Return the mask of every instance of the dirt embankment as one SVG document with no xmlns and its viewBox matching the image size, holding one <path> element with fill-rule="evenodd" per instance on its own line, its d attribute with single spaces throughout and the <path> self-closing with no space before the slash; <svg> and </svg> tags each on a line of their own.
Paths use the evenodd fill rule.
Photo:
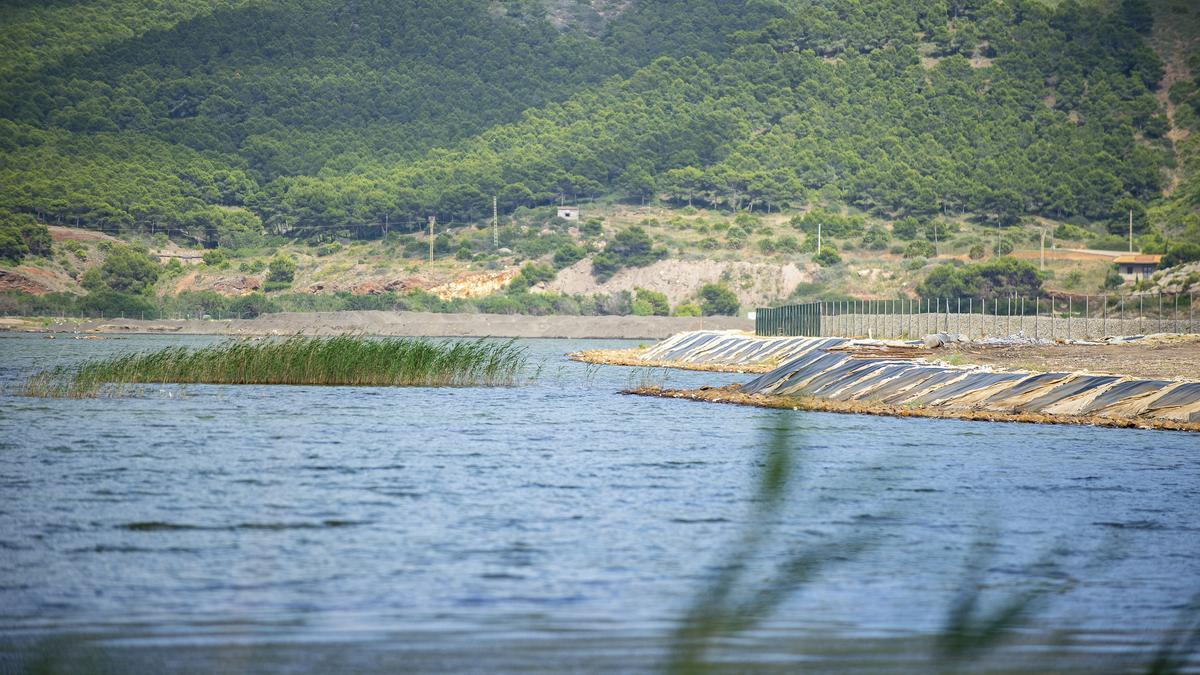
<svg viewBox="0 0 1200 675">
<path fill-rule="evenodd" d="M 1114 374 L 1135 377 L 1177 379 L 1200 379 L 1200 335 L 1184 335 L 1180 336 L 1152 336 L 1146 339 L 1127 343 L 1106 345 L 1089 345 L 1069 344 L 992 346 L 972 344 L 952 345 L 933 353 L 932 358 L 956 363 L 985 365 L 998 368 L 1047 372 L 1085 372 Z"/>
<path fill-rule="evenodd" d="M 387 336 L 460 337 L 479 337 L 645 339 L 662 339 L 679 332 L 704 328 L 753 330 L 753 321 L 731 317 L 702 317 L 541 316 L 364 311 L 345 312 L 272 314 L 245 320 L 199 320 L 169 321 L 113 319 L 98 321 L 42 325 L 34 322 L 0 324 L 0 329 L 41 332 L 154 333 L 263 336 L 304 334 L 313 335 L 357 334 Z"/>
</svg>

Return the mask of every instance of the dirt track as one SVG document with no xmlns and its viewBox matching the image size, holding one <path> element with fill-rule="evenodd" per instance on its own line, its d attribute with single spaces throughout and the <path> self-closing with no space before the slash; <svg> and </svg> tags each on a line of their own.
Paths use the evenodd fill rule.
<svg viewBox="0 0 1200 675">
<path fill-rule="evenodd" d="M 213 335 L 326 335 L 350 333 L 369 335 L 445 337 L 503 337 L 548 338 L 662 339 L 679 332 L 702 329 L 730 329 L 753 330 L 753 321 L 731 317 L 540 316 L 362 311 L 348 312 L 271 314 L 248 320 L 201 320 L 167 321 L 114 319 L 101 321 L 53 323 L 47 326 L 32 321 L 0 320 L 0 329 L 47 332 L 160 333 Z"/>
</svg>

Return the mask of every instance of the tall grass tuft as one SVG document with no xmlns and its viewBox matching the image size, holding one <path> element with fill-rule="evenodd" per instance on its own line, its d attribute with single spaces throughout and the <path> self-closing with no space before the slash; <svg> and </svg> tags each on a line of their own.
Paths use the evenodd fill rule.
<svg viewBox="0 0 1200 675">
<path fill-rule="evenodd" d="M 283 340 L 232 340 L 199 349 L 172 347 L 150 352 L 128 354 L 40 371 L 25 382 L 24 395 L 57 398 L 90 398 L 120 392 L 126 384 L 207 384 L 369 386 L 508 386 L 516 384 L 524 371 L 528 355 L 512 341 L 434 341 L 410 338 L 373 339 L 359 336 L 317 337 L 296 336 Z"/>
</svg>

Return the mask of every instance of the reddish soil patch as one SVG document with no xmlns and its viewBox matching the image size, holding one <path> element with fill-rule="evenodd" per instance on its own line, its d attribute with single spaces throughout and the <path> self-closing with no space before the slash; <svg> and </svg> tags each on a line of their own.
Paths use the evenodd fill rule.
<svg viewBox="0 0 1200 675">
<path fill-rule="evenodd" d="M 56 242 L 67 241 L 93 242 L 106 241 L 120 243 L 119 239 L 102 233 L 84 229 L 55 226 L 49 226 L 48 229 L 50 233 L 52 240 Z"/>
<path fill-rule="evenodd" d="M 33 295 L 44 295 L 54 291 L 52 288 L 44 283 L 30 278 L 26 275 L 15 271 L 0 269 L 0 292 L 7 291 L 17 291 Z"/>
</svg>

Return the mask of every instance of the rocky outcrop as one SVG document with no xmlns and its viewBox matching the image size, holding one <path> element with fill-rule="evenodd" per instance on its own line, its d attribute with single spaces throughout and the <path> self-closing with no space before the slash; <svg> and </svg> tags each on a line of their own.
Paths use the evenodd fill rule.
<svg viewBox="0 0 1200 675">
<path fill-rule="evenodd" d="M 520 274 L 520 269 L 510 269 L 496 272 L 473 274 L 458 278 L 454 281 L 431 288 L 430 292 L 445 300 L 456 298 L 469 298 L 484 297 L 501 291 Z"/>
</svg>

